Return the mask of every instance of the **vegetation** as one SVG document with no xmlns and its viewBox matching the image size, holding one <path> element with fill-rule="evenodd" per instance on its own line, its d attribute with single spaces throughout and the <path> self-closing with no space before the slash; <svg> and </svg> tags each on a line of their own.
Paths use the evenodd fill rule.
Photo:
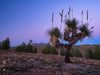
<svg viewBox="0 0 100 75">
<path fill-rule="evenodd" d="M 61 56 L 65 56 L 65 50 L 63 48 L 60 50 L 60 54 Z"/>
<path fill-rule="evenodd" d="M 92 59 L 94 59 L 94 55 L 91 49 L 87 49 L 85 52 L 85 58 Z"/>
<path fill-rule="evenodd" d="M 53 28 L 53 29 L 48 31 L 48 34 L 51 36 L 56 36 L 57 38 L 61 38 L 61 34 L 59 29 L 56 27 L 57 28 Z"/>
<path fill-rule="evenodd" d="M 37 49 L 36 47 L 33 49 L 33 53 L 37 53 Z"/>
<path fill-rule="evenodd" d="M 57 38 L 56 40 L 53 36 L 52 38 L 53 35 L 49 35 L 52 37 L 50 37 L 50 41 L 53 45 L 55 48 L 57 44 L 59 47 L 65 47 L 66 48 L 65 61 L 66 63 L 70 63 L 71 62 L 70 59 L 70 51 L 74 44 L 75 45 L 80 39 L 82 41 L 84 38 L 88 36 L 89 37 L 90 36 L 92 32 L 91 33 L 90 29 L 87 29 L 89 28 L 85 25 L 87 24 L 80 26 L 82 27 L 77 27 L 78 21 L 77 23 L 76 19 L 69 20 L 69 19 L 64 23 L 68 26 L 65 28 L 64 35 L 63 39 L 69 43 L 67 44 L 62 44 L 59 40 L 57 43 Z M 72 56 L 78 57 L 82 57 L 82 56 L 81 52 L 77 49 L 76 48 L 73 52 L 72 50 Z M 56 36 L 54 37 L 58 38 L 58 36 Z M 80 32 L 77 31 L 80 30 Z M 57 35 L 57 33 L 54 34 Z"/>
<path fill-rule="evenodd" d="M 2 49 L 2 42 L 0 42 L 0 49 Z"/>
<path fill-rule="evenodd" d="M 94 52 L 94 58 L 98 60 L 100 60 L 100 47 L 98 46 L 96 46 Z"/>
<path fill-rule="evenodd" d="M 32 41 L 31 39 L 26 47 L 26 51 L 24 52 L 33 52 L 33 46 L 31 45 Z"/>
<path fill-rule="evenodd" d="M 57 30 L 55 31 L 54 29 L 50 30 L 48 34 L 51 36 L 50 39 L 50 41 L 54 47 L 63 47 L 61 48 L 65 47 L 66 49 L 65 57 L 65 61 L 66 63 L 70 63 L 71 62 L 70 57 L 70 52 L 73 46 L 74 45 L 80 40 L 81 42 L 84 38 L 89 37 L 90 37 L 91 33 L 92 33 L 91 30 L 92 29 L 95 27 L 91 27 L 89 30 L 88 26 L 88 22 L 87 24 L 83 24 L 83 20 L 82 23 L 82 24 L 79 28 L 78 25 L 78 21 L 74 18 L 75 19 L 70 19 L 71 10 L 74 10 L 69 7 L 68 15 L 69 17 L 64 21 L 65 25 L 66 25 L 64 30 L 63 37 L 59 36 L 57 36 L 62 32 L 59 31 L 59 34 L 58 33 L 58 32 L 56 31 L 60 29 L 56 28 Z M 79 57 L 83 57 L 82 56 L 77 48 L 74 52 L 73 54 L 72 52 L 73 56 Z M 61 39 L 62 38 L 65 42 L 66 40 L 67 44 L 61 43 L 58 39 L 58 38 Z M 60 12 L 61 19 L 61 23 L 62 25 L 62 20 L 63 16 L 62 18 L 63 14 L 63 9 L 61 14 Z M 88 19 L 88 10 L 87 12 L 87 21 Z M 57 33 L 52 33 L 55 32 Z M 53 21 L 53 18 L 52 19 Z"/>
<path fill-rule="evenodd" d="M 84 25 L 80 26 L 79 29 L 80 31 L 85 33 L 86 36 L 90 36 L 92 32 L 93 31 L 90 31 L 87 27 L 85 23 Z"/>
<path fill-rule="evenodd" d="M 43 54 L 52 54 L 57 55 L 58 54 L 58 50 L 57 52 L 56 48 L 50 46 L 50 44 L 48 44 L 42 51 Z"/>
<path fill-rule="evenodd" d="M 8 68 L 8 70 L 10 70 L 16 72 L 22 71 L 26 71 L 34 67 L 31 65 L 30 66 L 20 67 L 15 64 L 13 66 Z"/>
<path fill-rule="evenodd" d="M 78 21 L 77 23 L 76 19 L 69 20 L 69 19 L 65 21 L 65 24 L 69 27 L 73 29 L 73 28 L 77 28 Z"/>
<path fill-rule="evenodd" d="M 9 49 L 10 47 L 10 41 L 8 37 L 7 39 L 1 42 L 0 43 L 0 49 Z"/>
<path fill-rule="evenodd" d="M 72 57 L 82 57 L 82 53 L 80 51 L 77 47 L 73 48 L 72 47 L 71 55 L 72 53 Z"/>
<path fill-rule="evenodd" d="M 27 46 L 23 41 L 22 45 L 21 45 L 17 47 L 16 47 L 15 51 L 22 52 L 33 52 L 31 53 L 35 52 L 33 50 L 33 46 L 31 45 L 32 41 L 31 39 L 28 44 Z"/>
</svg>

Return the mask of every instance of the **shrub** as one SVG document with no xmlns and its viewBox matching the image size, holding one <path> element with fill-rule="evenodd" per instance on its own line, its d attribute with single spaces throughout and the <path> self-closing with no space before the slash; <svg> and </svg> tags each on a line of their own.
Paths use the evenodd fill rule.
<svg viewBox="0 0 100 75">
<path fill-rule="evenodd" d="M 0 43 L 0 49 L 9 49 L 10 47 L 10 41 L 8 37 L 7 39 L 1 42 Z"/>
<path fill-rule="evenodd" d="M 33 53 L 37 53 L 37 48 L 35 47 L 33 51 Z"/>
<path fill-rule="evenodd" d="M 49 43 L 48 43 L 46 47 L 45 45 L 45 47 L 42 51 L 43 54 L 49 54 L 50 50 L 51 47 Z"/>
<path fill-rule="evenodd" d="M 98 60 L 100 60 L 100 47 L 98 46 L 96 46 L 94 50 L 94 58 Z"/>
<path fill-rule="evenodd" d="M 44 54 L 49 54 L 49 50 L 45 48 L 42 50 L 43 55 Z"/>
<path fill-rule="evenodd" d="M 23 52 L 23 48 L 21 46 L 17 46 L 19 47 L 16 47 L 15 51 L 21 52 L 22 50 Z"/>
<path fill-rule="evenodd" d="M 57 55 L 58 53 L 58 52 L 55 47 L 51 47 L 50 50 L 50 54 L 52 54 Z"/>
<path fill-rule="evenodd" d="M 74 57 L 72 55 L 72 50 L 70 53 L 70 57 Z"/>
<path fill-rule="evenodd" d="M 42 51 L 43 54 L 52 54 L 57 55 L 58 54 L 58 50 L 57 52 L 56 48 L 50 46 L 50 44 L 47 44 L 47 45 Z"/>
<path fill-rule="evenodd" d="M 33 46 L 31 45 L 27 45 L 25 51 L 26 52 L 33 52 Z"/>
<path fill-rule="evenodd" d="M 15 50 L 15 51 L 24 52 L 32 52 L 33 54 L 33 46 L 31 44 L 32 40 L 30 40 L 27 46 L 23 41 L 22 45 L 18 46 Z"/>
<path fill-rule="evenodd" d="M 82 57 L 82 53 L 80 52 L 79 48 L 75 47 L 77 48 L 72 48 L 72 49 L 71 53 L 72 57 Z"/>
<path fill-rule="evenodd" d="M 65 52 L 63 48 L 60 50 L 60 55 L 63 56 L 65 56 Z"/>
<path fill-rule="evenodd" d="M 85 58 L 92 59 L 94 59 L 94 57 L 93 53 L 91 49 L 87 49 L 85 52 Z"/>
<path fill-rule="evenodd" d="M 33 46 L 31 45 L 32 41 L 33 40 L 30 40 L 27 46 L 26 47 L 25 53 L 26 52 L 33 52 Z"/>
<path fill-rule="evenodd" d="M 2 47 L 2 43 L 0 41 L 0 50 Z"/>
<path fill-rule="evenodd" d="M 22 45 L 18 46 L 15 50 L 16 51 L 23 52 L 21 51 L 26 51 L 26 45 L 23 41 Z"/>
</svg>

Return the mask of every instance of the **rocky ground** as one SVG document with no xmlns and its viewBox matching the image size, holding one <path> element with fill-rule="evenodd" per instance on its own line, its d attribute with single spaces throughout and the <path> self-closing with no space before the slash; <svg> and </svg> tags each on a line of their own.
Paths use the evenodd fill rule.
<svg viewBox="0 0 100 75">
<path fill-rule="evenodd" d="M 100 60 L 93 60 L 82 58 L 74 58 L 76 57 L 72 58 L 71 56 L 71 59 L 72 63 L 64 63 L 64 56 L 57 55 L 43 54 L 38 51 L 38 53 L 32 53 L 16 52 L 15 53 L 14 48 L 11 48 L 11 49 L 7 51 L 3 50 L 0 50 L 0 75 L 23 75 L 21 74 L 28 75 L 100 75 Z"/>
</svg>

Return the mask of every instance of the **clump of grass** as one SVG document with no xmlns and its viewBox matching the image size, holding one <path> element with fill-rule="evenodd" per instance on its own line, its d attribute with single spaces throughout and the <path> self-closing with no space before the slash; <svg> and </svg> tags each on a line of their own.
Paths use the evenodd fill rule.
<svg viewBox="0 0 100 75">
<path fill-rule="evenodd" d="M 62 64 L 58 64 L 55 66 L 60 67 L 62 66 Z"/>
<path fill-rule="evenodd" d="M 8 70 L 10 70 L 15 72 L 22 71 L 26 71 L 34 67 L 31 65 L 31 66 L 19 67 L 15 64 L 13 66 L 8 68 Z"/>
<path fill-rule="evenodd" d="M 44 64 L 50 65 L 53 63 L 51 62 L 44 61 L 46 62 L 41 62 L 41 64 L 46 65 Z"/>
</svg>

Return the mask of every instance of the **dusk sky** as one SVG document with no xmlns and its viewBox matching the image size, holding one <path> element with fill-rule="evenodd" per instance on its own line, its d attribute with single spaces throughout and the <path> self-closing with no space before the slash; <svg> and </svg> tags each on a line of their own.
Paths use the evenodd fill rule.
<svg viewBox="0 0 100 75">
<path fill-rule="evenodd" d="M 54 27 L 60 27 L 60 19 L 59 12 L 61 12 L 63 8 L 64 10 L 64 15 L 67 14 L 69 8 L 70 6 L 73 10 L 73 17 L 77 19 L 80 23 L 81 21 L 81 12 L 83 9 L 83 15 L 84 23 L 86 23 L 86 12 L 88 9 L 89 15 L 89 19 L 90 27 L 94 26 L 95 28 L 92 30 L 94 31 L 91 37 L 89 38 L 84 39 L 83 42 L 79 42 L 77 43 L 78 45 L 87 44 L 100 44 L 100 31 L 99 33 L 100 25 L 100 0 L 0 0 L 0 41 L 1 41 L 9 37 L 11 42 L 11 46 L 15 46 L 19 45 L 23 42 L 29 43 L 27 42 L 32 39 L 34 43 L 37 43 L 42 42 L 47 43 L 49 40 L 49 36 L 47 34 L 47 30 L 51 28 L 52 22 L 51 23 L 52 13 L 54 13 Z M 65 26 L 63 22 L 62 26 L 62 30 L 63 30 Z M 64 21 L 64 18 L 63 19 Z"/>
</svg>

